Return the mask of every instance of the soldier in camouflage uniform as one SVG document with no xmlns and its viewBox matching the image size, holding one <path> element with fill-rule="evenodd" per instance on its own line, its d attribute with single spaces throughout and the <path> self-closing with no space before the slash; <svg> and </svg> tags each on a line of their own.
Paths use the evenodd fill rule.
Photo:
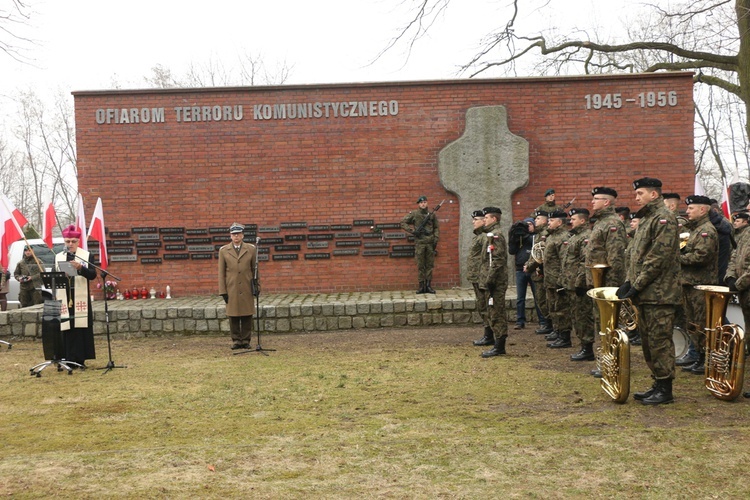
<svg viewBox="0 0 750 500">
<path fill-rule="evenodd" d="M 627 281 L 618 289 L 617 297 L 628 298 L 637 306 L 639 315 L 639 328 L 642 338 L 642 346 L 644 357 L 654 379 L 654 385 L 646 391 L 634 393 L 634 398 L 647 405 L 673 403 L 672 382 L 675 375 L 675 354 L 672 333 L 675 307 L 681 300 L 678 227 L 674 214 L 667 209 L 661 196 L 661 181 L 653 178 L 637 179 L 633 184 L 637 204 L 642 207 L 638 212 L 639 225 L 632 242 L 627 272 Z"/>
<path fill-rule="evenodd" d="M 570 235 L 567 241 L 567 248 L 563 262 L 563 278 L 565 287 L 571 299 L 571 310 L 573 318 L 573 327 L 580 341 L 581 349 L 578 353 L 571 355 L 571 361 L 591 361 L 595 359 L 593 347 L 594 337 L 594 320 L 592 304 L 592 300 L 586 293 L 588 289 L 586 282 L 585 251 L 590 236 L 589 221 L 589 211 L 584 208 L 574 208 L 569 211 L 571 226 Z"/>
<path fill-rule="evenodd" d="M 556 195 L 554 189 L 548 189 L 545 193 L 545 203 L 544 203 L 536 208 L 533 216 L 539 212 L 545 212 L 549 214 L 560 211 L 564 211 L 564 207 L 556 204 L 555 199 Z"/>
<path fill-rule="evenodd" d="M 737 246 L 731 255 L 725 279 L 725 283 L 729 287 L 730 291 L 739 292 L 738 297 L 744 320 L 746 327 L 750 324 L 750 229 L 750 214 L 746 212 L 741 212 L 734 215 L 734 223 L 735 237 Z M 745 392 L 743 397 L 750 398 L 750 392 Z"/>
<path fill-rule="evenodd" d="M 571 347 L 570 337 L 572 325 L 569 310 L 569 300 L 564 286 L 562 269 L 568 235 L 566 223 L 567 214 L 563 212 L 553 212 L 548 223 L 549 229 L 549 235 L 546 241 L 543 264 L 544 264 L 544 285 L 547 295 L 547 302 L 550 316 L 556 329 L 544 338 L 551 341 L 547 346 L 553 348 L 562 348 Z"/>
<path fill-rule="evenodd" d="M 541 314 L 539 318 L 540 324 L 540 328 L 534 332 L 538 334 L 550 334 L 553 330 L 552 324 L 549 315 L 549 310 L 547 306 L 546 293 L 544 285 L 543 266 L 530 258 L 524 267 L 523 271 L 531 274 L 531 279 L 534 283 L 536 291 L 535 300 L 538 310 Z M 545 242 L 548 235 L 548 213 L 544 211 L 537 211 L 535 215 L 534 223 L 535 227 L 533 236 L 532 247 L 537 244 Z"/>
<path fill-rule="evenodd" d="M 474 236 L 470 245 L 466 263 L 467 273 L 467 278 L 474 288 L 476 301 L 476 310 L 482 320 L 484 328 L 484 336 L 480 339 L 473 342 L 474 345 L 479 346 L 494 345 L 494 335 L 489 323 L 488 312 L 488 298 L 486 290 L 480 288 L 480 271 L 483 247 L 486 240 L 486 232 L 484 224 L 484 210 L 477 210 L 472 213 L 472 223 Z"/>
<path fill-rule="evenodd" d="M 494 345 L 492 349 L 483 352 L 481 356 L 486 358 L 506 354 L 505 347 L 508 329 L 506 313 L 506 305 L 505 296 L 508 282 L 507 247 L 506 241 L 500 226 L 501 209 L 496 207 L 485 207 L 484 212 L 486 236 L 483 246 L 480 273 L 480 288 L 487 291 L 488 301 L 488 311 L 490 326 L 494 334 Z"/>
<path fill-rule="evenodd" d="M 682 301 L 686 316 L 689 335 L 698 353 L 698 358 L 693 365 L 684 366 L 681 370 L 699 375 L 704 375 L 705 348 L 706 305 L 704 292 L 694 288 L 695 285 L 713 285 L 717 283 L 718 269 L 718 233 L 709 218 L 710 200 L 707 196 L 694 195 L 686 197 L 688 223 L 684 226 L 690 233 L 687 242 L 681 249 L 679 258 L 681 267 Z"/>
<path fill-rule="evenodd" d="M 430 293 L 434 294 L 435 290 L 431 288 L 431 283 L 434 264 L 435 252 L 439 238 L 439 226 L 437 217 L 429 212 L 426 196 L 420 196 L 417 201 L 419 208 L 411 212 L 404 217 L 400 223 L 403 230 L 415 236 L 415 258 L 417 263 L 419 287 L 417 294 Z M 430 217 L 420 234 L 414 234 L 426 217 Z"/>
<path fill-rule="evenodd" d="M 617 193 L 614 189 L 606 187 L 594 187 L 592 191 L 592 216 L 596 216 L 596 222 L 593 227 L 590 236 L 586 254 L 587 284 L 593 286 L 590 268 L 594 265 L 605 265 L 609 266 L 604 273 L 604 278 L 602 286 L 609 287 L 621 285 L 625 280 L 626 271 L 625 260 L 625 251 L 628 243 L 625 225 L 615 211 L 615 201 L 617 197 Z"/>
<path fill-rule="evenodd" d="M 29 247 L 25 245 L 22 259 L 18 263 L 14 272 L 14 277 L 20 283 L 19 297 L 20 307 L 27 307 L 42 303 L 43 301 L 39 288 L 43 287 L 41 276 L 42 269 L 41 269 Z"/>
</svg>

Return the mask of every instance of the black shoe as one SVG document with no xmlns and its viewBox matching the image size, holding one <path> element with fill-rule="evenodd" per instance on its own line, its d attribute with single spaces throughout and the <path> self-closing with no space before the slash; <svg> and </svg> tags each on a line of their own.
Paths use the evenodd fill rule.
<svg viewBox="0 0 750 500">
<path fill-rule="evenodd" d="M 521 330 L 525 328 L 525 324 L 521 323 L 518 323 L 514 326 L 514 330 Z"/>
<path fill-rule="evenodd" d="M 490 326 L 486 326 L 484 330 L 484 335 L 481 339 L 473 341 L 473 346 L 483 346 L 494 345 L 494 335 Z"/>
<path fill-rule="evenodd" d="M 705 375 L 705 367 L 704 363 L 699 361 L 694 364 L 691 368 L 690 373 L 696 375 Z"/>
<path fill-rule="evenodd" d="M 651 387 L 647 390 L 642 392 L 637 392 L 633 394 L 634 399 L 640 401 L 645 399 L 653 395 L 656 390 L 657 386 L 657 382 L 655 380 Z"/>
<path fill-rule="evenodd" d="M 435 294 L 436 292 L 431 286 L 431 280 L 425 281 L 424 292 L 425 293 Z"/>
<path fill-rule="evenodd" d="M 425 286 L 425 282 L 421 281 L 419 283 L 419 288 L 416 292 L 416 294 L 422 294 L 426 293 Z"/>
<path fill-rule="evenodd" d="M 539 327 L 541 328 L 535 330 L 535 334 L 543 335 L 547 335 L 553 331 L 552 327 L 548 325 L 543 325 Z"/>
<path fill-rule="evenodd" d="M 573 346 L 570 339 L 571 333 L 570 331 L 564 331 L 559 333 L 559 338 L 554 342 L 548 343 L 546 347 L 553 348 L 568 348 Z"/>
<path fill-rule="evenodd" d="M 557 330 L 554 330 L 543 338 L 546 340 L 551 341 L 556 341 L 559 337 L 559 333 Z"/>
<path fill-rule="evenodd" d="M 235 350 L 242 349 L 242 344 L 233 344 L 231 348 L 231 350 Z"/>
<path fill-rule="evenodd" d="M 701 363 L 696 359 L 692 364 L 688 365 L 683 365 L 681 369 L 685 372 L 692 372 L 694 367 L 697 365 L 702 365 L 702 363 Z"/>
<path fill-rule="evenodd" d="M 482 352 L 481 356 L 484 358 L 487 358 L 506 354 L 505 345 L 506 340 L 508 335 L 504 335 L 496 340 L 494 347 L 490 350 Z"/>
<path fill-rule="evenodd" d="M 655 381 L 656 382 L 656 386 L 652 394 L 641 401 L 642 404 L 647 405 L 669 404 L 674 402 L 672 391 L 672 379 L 660 379 Z"/>
<path fill-rule="evenodd" d="M 689 366 L 695 363 L 698 359 L 697 357 L 690 355 L 690 353 L 687 353 L 682 356 L 676 359 L 675 361 L 675 365 L 678 366 Z"/>
<path fill-rule="evenodd" d="M 602 378 L 602 373 L 600 369 L 598 368 L 591 370 L 590 374 L 595 378 Z"/>
<path fill-rule="evenodd" d="M 638 346 L 642 345 L 641 336 L 636 332 L 631 332 L 628 339 L 630 345 Z"/>
<path fill-rule="evenodd" d="M 744 394 L 743 392 L 743 397 L 748 398 L 750 398 L 750 392 L 745 392 Z"/>
<path fill-rule="evenodd" d="M 589 343 L 585 343 L 587 344 L 582 344 L 581 350 L 575 354 L 570 357 L 571 361 L 591 361 L 595 360 L 595 356 L 593 350 L 593 344 Z"/>
</svg>

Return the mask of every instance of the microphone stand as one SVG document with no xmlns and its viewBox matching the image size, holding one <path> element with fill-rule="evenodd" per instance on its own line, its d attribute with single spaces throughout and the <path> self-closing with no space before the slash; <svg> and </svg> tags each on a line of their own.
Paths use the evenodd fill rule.
<svg viewBox="0 0 750 500">
<path fill-rule="evenodd" d="M 107 294 L 105 290 L 104 295 L 105 321 L 106 327 L 106 333 L 108 348 L 108 362 L 106 366 L 101 368 L 96 369 L 104 370 L 103 375 L 115 368 L 127 368 L 127 366 L 119 366 L 115 365 L 112 356 L 109 315 Z M 71 254 L 77 259 L 89 265 L 99 271 L 102 284 L 102 289 L 104 290 L 106 277 L 109 276 L 118 282 L 122 279 L 116 276 L 115 276 L 98 266 L 74 254 Z"/>
<path fill-rule="evenodd" d="M 253 285 L 253 295 L 255 296 L 256 306 L 257 335 L 258 343 L 254 350 L 247 350 L 233 353 L 234 355 L 252 353 L 259 353 L 268 356 L 267 352 L 275 352 L 277 349 L 268 349 L 262 348 L 261 343 L 260 314 L 261 312 L 259 304 L 260 289 L 258 263 L 258 246 L 261 239 L 260 237 L 256 237 L 256 250 L 254 274 L 252 283 Z"/>
</svg>

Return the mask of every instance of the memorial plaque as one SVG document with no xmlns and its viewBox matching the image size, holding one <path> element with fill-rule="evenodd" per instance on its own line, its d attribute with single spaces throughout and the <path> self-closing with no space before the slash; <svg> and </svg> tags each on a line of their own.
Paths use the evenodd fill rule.
<svg viewBox="0 0 750 500">
<path fill-rule="evenodd" d="M 164 260 L 185 260 L 189 259 L 189 254 L 187 253 L 176 253 L 172 254 L 164 254 L 163 256 Z"/>
<path fill-rule="evenodd" d="M 278 255 L 273 255 L 272 258 L 274 260 L 298 260 L 298 254 L 276 254 Z"/>
<path fill-rule="evenodd" d="M 352 225 L 331 225 L 331 230 L 336 231 L 349 231 L 352 229 Z"/>
<path fill-rule="evenodd" d="M 110 246 L 131 246 L 135 244 L 134 240 L 130 239 L 124 239 L 120 240 L 112 240 L 107 244 Z"/>
<path fill-rule="evenodd" d="M 330 226 L 328 225 L 312 225 L 308 227 L 308 231 L 328 231 L 330 230 Z"/>
<path fill-rule="evenodd" d="M 159 233 L 162 234 L 181 234 L 185 232 L 185 228 L 183 227 L 167 227 L 163 228 L 159 228 Z"/>
<path fill-rule="evenodd" d="M 412 252 L 403 251 L 401 252 L 391 252 L 390 255 L 391 258 L 407 258 L 412 257 L 412 259 L 415 255 L 415 254 L 412 250 Z"/>
<path fill-rule="evenodd" d="M 295 234 L 293 235 L 286 235 L 285 238 L 286 241 L 305 241 L 307 236 L 304 234 Z"/>
<path fill-rule="evenodd" d="M 184 235 L 166 235 L 161 238 L 165 242 L 173 242 L 180 241 L 180 242 L 184 241 L 185 237 Z"/>
<path fill-rule="evenodd" d="M 302 221 L 297 221 L 299 222 L 282 222 L 279 226 L 283 229 L 305 228 L 307 227 L 307 223 Z"/>
<path fill-rule="evenodd" d="M 137 252 L 138 255 L 157 255 L 158 253 L 158 249 L 138 249 Z"/>
<path fill-rule="evenodd" d="M 371 233 L 363 233 L 362 236 L 363 238 L 372 239 L 383 239 L 383 233 L 369 232 Z"/>
<path fill-rule="evenodd" d="M 358 255 L 359 251 L 359 249 L 337 249 L 333 250 L 333 255 L 336 256 L 343 256 Z"/>
<path fill-rule="evenodd" d="M 274 237 L 272 238 L 262 238 L 258 245 L 271 245 L 282 244 L 284 240 L 280 237 Z"/>
<path fill-rule="evenodd" d="M 364 256 L 386 256 L 389 254 L 388 250 L 382 249 L 377 249 L 373 250 L 364 250 L 362 254 Z"/>
<path fill-rule="evenodd" d="M 382 224 L 377 224 L 375 225 L 376 229 L 384 230 L 385 229 L 402 229 L 400 223 L 380 223 Z"/>
<path fill-rule="evenodd" d="M 281 244 L 283 245 L 275 245 L 274 248 L 275 251 L 297 251 L 301 250 L 301 245 L 297 245 L 291 244 L 285 245 Z"/>
<path fill-rule="evenodd" d="M 186 249 L 190 252 L 211 252 L 215 250 L 214 246 L 210 245 L 188 245 Z"/>
<path fill-rule="evenodd" d="M 305 256 L 305 260 L 313 260 L 330 259 L 330 253 L 306 253 Z"/>
<path fill-rule="evenodd" d="M 211 238 L 206 237 L 200 238 L 202 237 L 196 237 L 192 238 L 186 238 L 186 243 L 189 244 L 208 244 L 212 242 Z"/>
<path fill-rule="evenodd" d="M 316 242 L 312 242 L 308 241 L 307 244 L 307 248 L 309 249 L 313 249 L 328 248 L 329 244 L 327 241 Z"/>
<path fill-rule="evenodd" d="M 332 240 L 335 236 L 331 233 L 326 233 L 324 234 L 312 234 L 308 235 L 308 240 Z"/>
<path fill-rule="evenodd" d="M 148 233 L 150 234 L 142 234 L 138 235 L 138 240 L 141 241 L 159 240 L 160 236 L 158 234 L 154 234 Z"/>
<path fill-rule="evenodd" d="M 259 255 L 268 254 L 270 253 L 270 249 L 267 247 L 259 247 L 258 249 L 257 247 L 257 252 Z"/>
<path fill-rule="evenodd" d="M 412 245 L 394 245 L 391 249 L 395 252 L 400 252 L 404 251 L 411 252 L 413 253 L 415 247 Z"/>
<path fill-rule="evenodd" d="M 364 245 L 365 248 L 387 248 L 390 246 L 390 242 L 378 241 L 376 242 L 365 242 Z M 338 243 L 342 243 L 344 242 L 340 242 Z"/>
<path fill-rule="evenodd" d="M 130 231 L 114 231 L 108 234 L 112 238 L 126 238 L 130 237 Z"/>
<path fill-rule="evenodd" d="M 384 233 L 385 240 L 386 239 L 402 239 L 406 238 L 406 233 L 400 232 L 398 233 Z"/>
<path fill-rule="evenodd" d="M 360 232 L 338 232 L 340 233 L 335 233 L 335 238 L 342 238 L 340 239 L 347 238 L 358 238 L 362 237 Z"/>
<path fill-rule="evenodd" d="M 113 254 L 132 254 L 133 252 L 133 248 L 131 247 L 116 247 L 114 248 L 108 248 L 108 254 L 112 255 Z"/>
<path fill-rule="evenodd" d="M 259 254 L 257 259 L 260 263 L 260 261 L 266 262 L 269 261 L 269 255 L 265 254 L 266 255 L 260 254 Z"/>
<path fill-rule="evenodd" d="M 145 258 L 141 258 L 141 264 L 161 264 L 162 262 L 162 258 L 156 257 L 147 257 Z"/>
<path fill-rule="evenodd" d="M 335 243 L 336 247 L 362 246 L 362 244 L 361 240 L 345 240 L 343 241 L 336 241 Z"/>
<path fill-rule="evenodd" d="M 135 227 L 131 228 L 131 230 L 133 234 L 141 234 L 156 233 L 158 232 L 158 228 L 154 226 L 151 226 L 147 227 Z"/>
<path fill-rule="evenodd" d="M 247 224 L 243 225 L 245 226 L 244 232 L 246 233 L 251 232 L 256 232 L 258 228 L 257 224 Z"/>
<path fill-rule="evenodd" d="M 224 245 L 214 245 L 213 247 L 214 251 L 218 252 Z"/>
<path fill-rule="evenodd" d="M 182 244 L 169 244 L 165 246 L 165 250 L 170 251 L 179 251 L 184 250 L 186 249 L 186 245 Z"/>
<path fill-rule="evenodd" d="M 203 235 L 207 234 L 207 230 L 205 229 L 187 229 L 186 232 L 187 235 Z"/>
<path fill-rule="evenodd" d="M 161 247 L 163 242 L 159 241 L 142 241 L 144 242 L 138 241 L 140 242 L 136 242 L 136 248 L 157 247 Z"/>
<path fill-rule="evenodd" d="M 213 253 L 191 253 L 190 256 L 191 260 L 209 260 L 213 259 Z"/>
<path fill-rule="evenodd" d="M 135 255 L 112 255 L 114 256 L 110 256 L 109 261 L 114 262 L 137 262 L 137 256 Z"/>
<path fill-rule="evenodd" d="M 231 242 L 231 236 L 228 234 L 224 235 L 213 236 L 212 239 L 213 242 L 223 242 L 227 243 Z M 244 240 L 244 236 L 243 234 L 243 238 Z"/>
<path fill-rule="evenodd" d="M 229 227 L 209 227 L 208 232 L 208 234 L 229 234 Z"/>
<path fill-rule="evenodd" d="M 260 226 L 257 231 L 257 232 L 262 233 L 276 233 L 280 231 L 280 230 L 279 226 Z"/>
<path fill-rule="evenodd" d="M 372 219 L 362 219 L 358 220 L 354 220 L 353 223 L 354 226 L 373 226 L 374 224 L 374 220 Z"/>
</svg>

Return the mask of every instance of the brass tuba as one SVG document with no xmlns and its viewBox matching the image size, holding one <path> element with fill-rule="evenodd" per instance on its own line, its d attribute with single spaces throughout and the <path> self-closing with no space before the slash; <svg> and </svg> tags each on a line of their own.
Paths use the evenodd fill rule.
<svg viewBox="0 0 750 500">
<path fill-rule="evenodd" d="M 620 315 L 620 308 L 625 301 L 616 297 L 617 287 L 598 287 L 590 290 L 586 293 L 596 301 L 600 314 L 600 325 L 601 351 L 599 359 L 599 364 L 602 375 L 601 382 L 602 389 L 617 403 L 624 403 L 629 396 L 630 384 L 630 346 L 626 332 L 617 327 Z"/>
<path fill-rule="evenodd" d="M 745 351 L 745 333 L 741 326 L 734 324 L 721 325 L 722 320 L 725 315 L 729 299 L 734 292 L 729 291 L 729 287 L 706 285 L 698 285 L 694 287 L 704 292 L 706 301 L 706 341 L 705 384 L 707 389 L 718 399 L 730 401 L 736 399 L 742 391 L 744 375 Z"/>
<path fill-rule="evenodd" d="M 638 318 L 638 314 L 636 308 L 628 298 L 621 304 L 619 318 L 619 324 L 629 332 L 633 331 L 637 328 Z M 606 264 L 594 264 L 588 268 L 591 270 L 593 286 L 595 288 L 604 287 L 604 273 L 610 266 Z"/>
</svg>

